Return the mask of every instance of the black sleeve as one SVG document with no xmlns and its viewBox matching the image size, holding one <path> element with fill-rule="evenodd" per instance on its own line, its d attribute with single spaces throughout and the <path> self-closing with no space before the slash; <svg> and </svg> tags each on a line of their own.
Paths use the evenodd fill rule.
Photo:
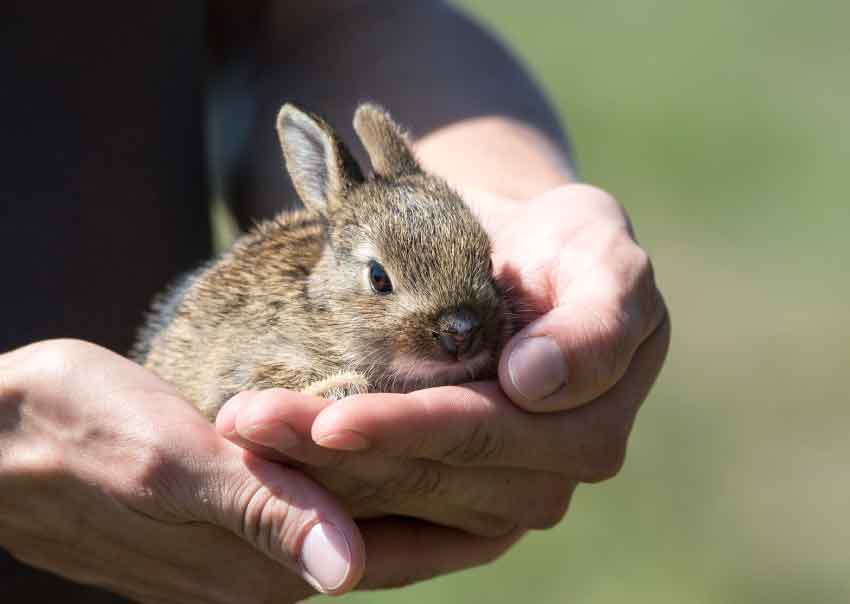
<svg viewBox="0 0 850 604">
<path fill-rule="evenodd" d="M 82 3 L 19 1 L 0 4 L 0 159 L 0 352 L 48 337 L 79 337 L 126 353 L 152 296 L 177 274 L 209 257 L 210 245 L 203 149 L 204 7 L 201 2 L 150 3 L 98 1 Z M 18 563 L 0 548 L 0 599 L 7 604 L 30 602 L 113 603 L 125 600 L 105 591 L 80 585 Z"/>
</svg>

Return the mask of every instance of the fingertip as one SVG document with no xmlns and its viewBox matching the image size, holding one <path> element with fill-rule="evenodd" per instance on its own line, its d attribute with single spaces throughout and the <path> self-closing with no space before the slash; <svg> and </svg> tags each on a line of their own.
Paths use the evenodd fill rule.
<svg viewBox="0 0 850 604">
<path fill-rule="evenodd" d="M 624 375 L 640 342 L 632 325 L 618 312 L 601 304 L 572 303 L 555 308 L 513 337 L 500 359 L 500 383 L 516 405 L 530 412 L 549 412 L 571 410 L 594 400 L 615 386 Z"/>
<path fill-rule="evenodd" d="M 298 438 L 296 431 L 287 421 L 286 406 L 280 404 L 282 397 L 290 398 L 293 393 L 279 389 L 272 389 L 258 393 L 249 401 L 243 404 L 235 418 L 235 431 L 243 438 L 252 442 L 281 451 L 288 449 L 297 444 Z"/>
<path fill-rule="evenodd" d="M 302 541 L 300 560 L 303 576 L 312 586 L 322 593 L 330 595 L 338 595 L 346 593 L 355 588 L 362 578 L 366 565 L 365 546 L 361 535 L 355 524 L 351 523 L 346 529 L 328 521 L 320 521 L 311 527 Z"/>
<path fill-rule="evenodd" d="M 500 384 L 505 392 L 513 402 L 522 408 L 531 412 L 556 410 L 551 407 L 553 398 L 557 400 L 558 394 L 564 391 L 569 379 L 569 368 L 563 352 L 555 338 L 547 334 L 527 334 L 519 334 L 511 341 L 500 359 L 498 372 Z"/>
<path fill-rule="evenodd" d="M 311 435 L 314 442 L 323 448 L 346 451 L 363 451 L 371 447 L 371 440 L 360 431 L 351 427 L 349 419 L 348 408 L 352 402 L 348 399 L 344 399 L 323 410 L 316 419 L 311 429 Z"/>
<path fill-rule="evenodd" d="M 376 440 L 381 442 L 389 429 L 395 434 L 404 429 L 404 418 L 411 408 L 406 403 L 415 401 L 415 393 L 406 394 L 390 393 L 371 393 L 354 395 L 332 403 L 319 413 L 312 425 L 311 434 L 314 442 L 325 448 L 352 451 L 361 451 L 371 448 Z"/>
<path fill-rule="evenodd" d="M 229 399 L 219 410 L 216 416 L 215 423 L 216 431 L 222 436 L 226 438 L 232 438 L 237 434 L 236 423 L 237 418 L 241 410 L 256 392 L 252 390 L 247 390 L 238 393 Z"/>
<path fill-rule="evenodd" d="M 297 574 L 319 592 L 333 595 L 345 593 L 356 587 L 364 573 L 366 562 L 365 547 L 360 529 L 338 500 L 319 484 L 293 468 L 271 462 L 263 457 L 247 452 L 241 458 L 241 464 L 228 464 L 227 468 L 233 473 L 224 475 L 217 485 L 222 494 L 222 504 L 217 523 L 228 527 L 263 553 Z"/>
</svg>

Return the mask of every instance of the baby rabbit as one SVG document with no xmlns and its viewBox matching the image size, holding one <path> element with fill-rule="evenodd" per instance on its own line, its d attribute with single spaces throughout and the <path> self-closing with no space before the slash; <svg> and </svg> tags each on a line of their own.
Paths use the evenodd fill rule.
<svg viewBox="0 0 850 604">
<path fill-rule="evenodd" d="M 500 351 L 511 332 L 506 302 L 494 279 L 488 236 L 458 195 L 443 181 L 421 170 L 400 127 L 378 106 L 364 103 L 356 111 L 353 125 L 370 158 L 375 175 L 367 179 L 346 147 L 325 121 L 288 104 L 278 114 L 277 130 L 289 174 L 306 209 L 281 215 L 255 227 L 218 260 L 192 274 L 156 304 L 133 356 L 167 381 L 171 382 L 211 420 L 229 397 L 242 390 L 282 387 L 335 399 L 359 392 L 406 392 L 430 386 L 452 384 L 493 375 Z"/>
</svg>

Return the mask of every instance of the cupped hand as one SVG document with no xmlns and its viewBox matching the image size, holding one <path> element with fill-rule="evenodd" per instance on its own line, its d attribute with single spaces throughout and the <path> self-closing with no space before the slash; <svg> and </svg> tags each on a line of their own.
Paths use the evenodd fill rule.
<svg viewBox="0 0 850 604">
<path fill-rule="evenodd" d="M 499 368 L 499 382 L 429 389 L 407 394 L 362 394 L 334 403 L 286 391 L 245 392 L 233 399 L 218 416 L 218 430 L 227 438 L 265 457 L 296 460 L 302 469 L 342 497 L 354 515 L 402 514 L 484 535 L 551 526 L 563 517 L 577 482 L 595 482 L 614 476 L 621 468 L 634 417 L 659 373 L 670 340 L 669 319 L 647 255 L 635 242 L 631 226 L 621 206 L 606 193 L 586 185 L 568 185 L 521 204 L 470 191 L 465 193 L 492 235 L 497 276 L 509 293 L 520 330 L 504 348 Z"/>
<path fill-rule="evenodd" d="M 293 602 L 315 592 L 344 593 L 357 585 L 379 587 L 396 585 L 484 562 L 502 553 L 516 536 L 482 541 L 454 531 L 396 519 L 368 522 L 359 528 L 330 494 L 298 471 L 264 460 L 220 438 L 209 424 L 169 386 L 130 361 L 89 343 L 70 340 L 44 341 L 0 356 L 0 546 L 22 561 L 80 582 L 99 585 L 143 602 Z M 405 546 L 414 537 L 423 545 L 412 552 Z M 370 568 L 363 574 L 368 550 Z"/>
<path fill-rule="evenodd" d="M 502 388 L 517 405 L 531 412 L 568 410 L 598 399 L 625 379 L 639 386 L 630 399 L 632 417 L 660 371 L 669 345 L 670 329 L 666 306 L 656 284 L 649 256 L 636 242 L 632 226 L 621 205 L 607 193 L 590 185 L 574 184 L 559 187 L 527 203 L 513 203 L 480 194 L 470 197 L 491 230 L 494 247 L 494 263 L 501 283 L 507 287 L 520 325 L 525 325 L 510 341 L 500 357 L 499 377 Z"/>
</svg>

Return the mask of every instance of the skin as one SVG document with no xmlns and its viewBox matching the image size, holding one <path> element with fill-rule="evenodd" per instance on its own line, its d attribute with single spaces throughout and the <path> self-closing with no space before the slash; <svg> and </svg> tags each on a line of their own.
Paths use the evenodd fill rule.
<svg viewBox="0 0 850 604">
<path fill-rule="evenodd" d="M 287 195 L 275 139 L 266 135 L 283 98 L 296 91 L 296 101 L 345 125 L 357 100 L 378 98 L 413 130 L 422 162 L 464 189 L 467 202 L 479 211 L 494 240 L 496 270 L 525 297 L 530 325 L 506 348 L 504 360 L 525 335 L 550 334 L 567 366 L 536 382 L 555 386 L 541 397 L 516 390 L 506 361 L 500 371 L 500 382 L 434 389 L 406 395 L 368 395 L 335 402 L 278 390 L 241 393 L 219 414 L 217 432 L 167 385 L 135 365 L 97 346 L 77 341 L 43 341 L 0 357 L 0 544 L 22 561 L 78 581 L 101 585 L 143 602 L 292 602 L 316 590 L 341 594 L 357 585 L 368 588 L 396 586 L 491 561 L 512 545 L 526 527 L 548 526 L 561 519 L 576 483 L 607 478 L 619 470 L 634 415 L 661 367 L 669 338 L 669 324 L 645 254 L 636 245 L 623 210 L 606 193 L 571 183 L 567 147 L 554 115 L 527 75 L 498 43 L 444 4 L 375 2 L 316 2 L 294 17 L 288 4 L 213 3 L 210 24 L 214 58 L 238 55 L 240 39 L 255 42 L 252 58 L 261 74 L 253 84 L 257 125 L 227 182 L 237 216 L 244 221 L 276 213 Z M 302 568 L 307 530 L 319 518 L 333 523 L 348 543 L 351 559 L 339 583 L 311 587 Z M 267 461 L 283 456 L 298 461 L 301 473 Z M 372 519 L 352 522 L 344 506 Z M 396 509 L 413 519 L 385 518 Z M 421 439 L 402 441 L 414 429 Z M 306 476 L 322 481 L 336 497 Z"/>
<path fill-rule="evenodd" d="M 333 498 L 300 473 L 262 459 L 220 438 L 211 426 L 175 389 L 139 366 L 107 350 L 79 340 L 49 340 L 0 355 L 0 542 L 15 558 L 79 582 L 103 586 L 140 602 L 293 602 L 317 591 L 344 593 L 359 583 L 363 589 L 399 585 L 481 563 L 497 556 L 516 539 L 516 534 L 483 542 L 459 532 L 396 519 L 365 522 L 356 526 Z M 332 585 L 321 586 L 310 573 L 304 550 L 308 532 L 319 522 L 335 526 L 350 543 L 352 561 L 349 570 Z M 413 538 L 423 544 L 413 552 L 404 546 Z M 369 569 L 364 573 L 365 551 L 369 551 Z"/>
</svg>

